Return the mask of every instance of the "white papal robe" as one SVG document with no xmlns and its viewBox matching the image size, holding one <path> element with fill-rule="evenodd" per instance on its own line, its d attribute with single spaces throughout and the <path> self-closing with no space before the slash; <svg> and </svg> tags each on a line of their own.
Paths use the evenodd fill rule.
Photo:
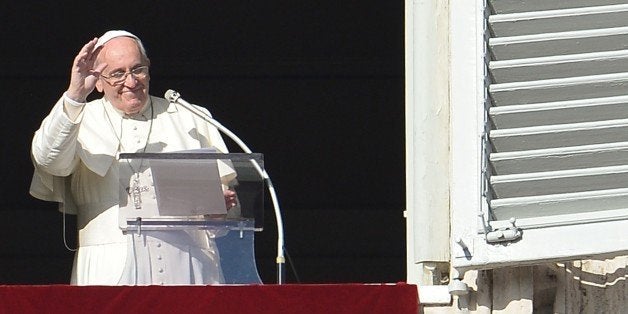
<svg viewBox="0 0 628 314">
<path fill-rule="evenodd" d="M 73 121 L 65 114 L 63 96 L 55 105 L 34 135 L 32 146 L 32 153 L 35 169 L 30 191 L 38 199 L 60 202 L 60 210 L 77 216 L 79 239 L 73 267 L 71 283 L 79 285 L 128 285 L 171 284 L 175 285 L 219 283 L 223 282 L 219 261 L 219 255 L 210 234 L 204 231 L 151 232 L 133 240 L 133 234 L 124 234 L 119 226 L 119 205 L 120 193 L 126 188 L 119 183 L 119 171 L 131 173 L 138 171 L 139 165 L 134 169 L 124 162 L 119 162 L 117 157 L 120 152 L 164 152 L 212 147 L 226 153 L 227 148 L 217 129 L 193 114 L 163 99 L 151 96 L 149 102 L 140 114 L 128 118 L 103 99 L 94 100 L 86 104 L 79 116 Z M 233 170 L 223 165 L 219 170 L 224 185 L 236 178 Z M 197 107 L 207 113 L 206 109 Z"/>
</svg>

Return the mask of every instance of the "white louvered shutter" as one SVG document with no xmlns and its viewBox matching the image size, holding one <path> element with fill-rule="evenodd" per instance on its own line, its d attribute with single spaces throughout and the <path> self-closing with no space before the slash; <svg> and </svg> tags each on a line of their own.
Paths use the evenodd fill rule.
<svg viewBox="0 0 628 314">
<path fill-rule="evenodd" d="M 628 250 L 628 1 L 594 0 L 549 1 L 545 0 L 488 0 L 486 10 L 485 56 L 486 70 L 485 137 L 482 154 L 483 164 L 484 222 L 483 239 L 465 247 L 465 257 L 457 256 L 455 266 L 485 266 L 543 260 L 560 260 L 605 254 L 619 254 Z"/>
</svg>

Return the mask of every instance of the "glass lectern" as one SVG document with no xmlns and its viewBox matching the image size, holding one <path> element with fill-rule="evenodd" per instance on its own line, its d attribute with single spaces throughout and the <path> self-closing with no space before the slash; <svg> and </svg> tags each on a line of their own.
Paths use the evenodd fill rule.
<svg viewBox="0 0 628 314">
<path fill-rule="evenodd" d="M 261 283 L 256 267 L 254 249 L 254 233 L 263 229 L 264 183 L 261 173 L 263 166 L 263 155 L 256 153 L 250 154 L 240 153 L 222 154 L 209 149 L 187 151 L 163 153 L 124 153 L 120 155 L 119 171 L 120 185 L 120 200 L 119 227 L 127 234 L 133 235 L 134 241 L 141 241 L 142 235 L 157 233 L 163 234 L 201 231 L 217 250 L 217 266 L 222 273 L 220 284 L 248 284 Z M 136 267 L 150 267 L 141 263 L 142 256 L 135 256 Z"/>
</svg>

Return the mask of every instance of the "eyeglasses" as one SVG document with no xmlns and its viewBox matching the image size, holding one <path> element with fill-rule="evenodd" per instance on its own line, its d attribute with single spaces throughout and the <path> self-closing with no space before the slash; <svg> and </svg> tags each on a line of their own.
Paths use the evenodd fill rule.
<svg viewBox="0 0 628 314">
<path fill-rule="evenodd" d="M 127 76 L 130 74 L 136 79 L 143 79 L 147 77 L 149 72 L 149 66 L 139 66 L 134 68 L 128 72 L 120 70 L 112 73 L 107 76 L 102 74 L 99 75 L 106 80 L 110 84 L 114 86 L 123 84 L 126 80 Z"/>
</svg>

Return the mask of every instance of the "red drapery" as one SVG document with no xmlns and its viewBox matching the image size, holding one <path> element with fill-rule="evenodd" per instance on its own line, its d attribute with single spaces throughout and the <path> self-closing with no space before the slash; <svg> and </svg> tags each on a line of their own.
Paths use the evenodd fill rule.
<svg viewBox="0 0 628 314">
<path fill-rule="evenodd" d="M 418 296 L 417 285 L 401 284 L 327 284 L 305 285 L 298 284 L 278 285 L 204 286 L 125 286 L 119 287 L 97 286 L 41 285 L 37 286 L 13 285 L 0 286 L 0 312 L 5 313 L 190 313 L 323 313 L 409 313 L 418 314 Z"/>
</svg>

